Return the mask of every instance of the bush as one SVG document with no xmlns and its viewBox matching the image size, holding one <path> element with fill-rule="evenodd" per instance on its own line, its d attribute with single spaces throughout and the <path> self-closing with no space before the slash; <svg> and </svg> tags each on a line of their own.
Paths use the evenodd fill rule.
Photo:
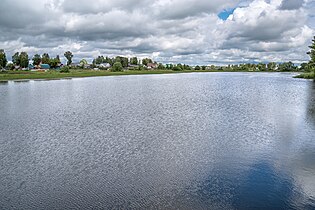
<svg viewBox="0 0 315 210">
<path fill-rule="evenodd" d="M 123 67 L 121 63 L 119 62 L 115 62 L 112 68 L 111 69 L 112 73 L 113 72 L 123 71 Z"/>
<path fill-rule="evenodd" d="M 70 72 L 70 68 L 67 66 L 63 66 L 60 70 L 61 73 L 69 73 Z"/>
<path fill-rule="evenodd" d="M 183 70 L 179 67 L 181 66 L 174 66 L 172 70 L 175 71 L 181 71 Z"/>
</svg>

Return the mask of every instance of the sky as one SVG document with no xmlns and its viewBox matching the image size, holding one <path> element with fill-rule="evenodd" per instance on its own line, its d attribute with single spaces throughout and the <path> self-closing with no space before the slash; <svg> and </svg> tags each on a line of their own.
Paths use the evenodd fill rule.
<svg viewBox="0 0 315 210">
<path fill-rule="evenodd" d="M 158 62 L 167 63 L 184 63 L 192 65 L 200 64 L 205 65 L 222 65 L 238 63 L 277 62 L 291 61 L 298 64 L 309 60 L 307 53 L 312 38 L 315 34 L 315 0 L 168 0 L 27 0 L 1 0 L 0 9 L 0 49 L 4 49 L 9 61 L 15 52 L 27 51 L 30 57 L 37 53 L 42 54 L 47 52 L 52 58 L 58 54 L 65 61 L 63 54 L 69 50 L 74 54 L 73 61 L 78 62 L 84 58 L 91 62 L 93 58 L 101 55 L 113 57 L 118 56 L 136 57 L 140 58 L 149 57 Z"/>
</svg>

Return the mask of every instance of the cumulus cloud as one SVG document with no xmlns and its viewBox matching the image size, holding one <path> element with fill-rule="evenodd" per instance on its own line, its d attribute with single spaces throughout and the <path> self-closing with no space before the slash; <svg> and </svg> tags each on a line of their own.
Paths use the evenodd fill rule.
<svg viewBox="0 0 315 210">
<path fill-rule="evenodd" d="M 49 52 L 53 56 L 71 50 L 74 54 L 74 61 L 84 58 L 90 60 L 99 55 L 113 56 L 120 55 L 145 57 L 149 56 L 160 62 L 179 62 L 191 64 L 218 64 L 250 62 L 287 61 L 303 62 L 308 59 L 305 52 L 314 32 L 314 28 L 312 12 L 315 7 L 311 0 L 242 0 L 238 2 L 230 0 L 188 0 L 184 2 L 179 0 L 132 0 L 128 1 L 120 0 L 97 0 L 93 1 L 81 0 L 3 0 L 0 9 L 0 48 L 5 49 L 9 58 L 16 51 L 26 51 L 30 54 Z M 226 9 L 235 10 L 226 21 L 220 19 L 217 14 Z"/>
</svg>

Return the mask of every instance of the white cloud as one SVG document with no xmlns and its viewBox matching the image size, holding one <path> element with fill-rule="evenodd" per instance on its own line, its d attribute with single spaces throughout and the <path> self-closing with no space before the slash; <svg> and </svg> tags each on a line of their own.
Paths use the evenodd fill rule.
<svg viewBox="0 0 315 210">
<path fill-rule="evenodd" d="M 119 0 L 97 0 L 92 2 L 84 0 L 32 0 L 27 2 L 20 0 L 4 0 L 0 9 L 0 48 L 4 48 L 9 56 L 16 51 L 27 50 L 30 54 L 48 52 L 53 55 L 60 54 L 68 50 L 73 51 L 75 60 L 92 57 L 102 54 L 110 56 L 119 55 L 126 55 L 151 56 L 159 61 L 168 62 L 178 62 L 194 64 L 198 63 L 203 64 L 235 62 L 286 61 L 290 59 L 299 62 L 307 60 L 307 47 L 314 33 L 311 12 L 315 7 L 311 0 L 301 1 L 283 0 L 248 0 L 236 2 L 231 0 L 216 1 L 200 0 L 189 0 L 184 2 L 177 0 L 133 0 L 129 1 Z M 217 14 L 224 9 L 237 7 L 229 18 L 225 21 L 218 19 Z M 11 15 L 17 13 L 21 15 Z"/>
</svg>

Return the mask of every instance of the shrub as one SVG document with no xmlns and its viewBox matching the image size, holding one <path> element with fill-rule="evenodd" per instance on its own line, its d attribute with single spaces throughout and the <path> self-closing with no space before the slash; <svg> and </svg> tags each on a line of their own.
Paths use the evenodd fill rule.
<svg viewBox="0 0 315 210">
<path fill-rule="evenodd" d="M 119 62 L 115 62 L 112 68 L 111 69 L 112 73 L 113 72 L 123 71 L 123 67 L 121 63 Z"/>
<path fill-rule="evenodd" d="M 69 73 L 70 72 L 70 68 L 67 66 L 63 66 L 60 70 L 61 73 Z"/>
</svg>

